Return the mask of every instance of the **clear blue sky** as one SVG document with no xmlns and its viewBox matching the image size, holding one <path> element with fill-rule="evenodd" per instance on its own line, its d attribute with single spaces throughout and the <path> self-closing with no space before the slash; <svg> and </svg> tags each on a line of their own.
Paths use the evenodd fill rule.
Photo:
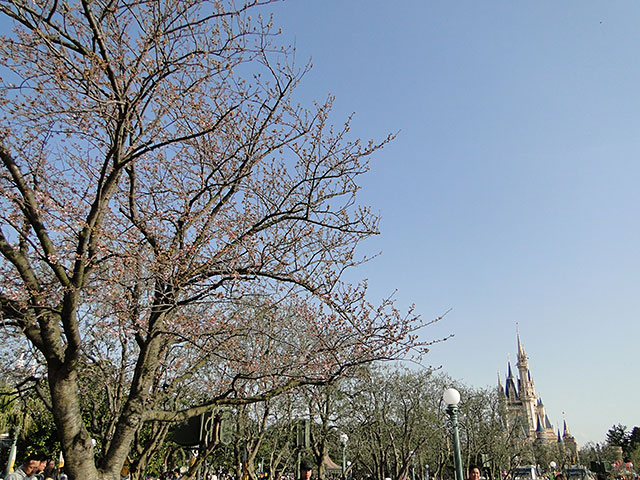
<svg viewBox="0 0 640 480">
<path fill-rule="evenodd" d="M 453 308 L 444 321 L 424 332 L 427 339 L 454 333 L 456 337 L 435 347 L 425 361 L 478 388 L 495 385 L 499 369 L 504 379 L 508 356 L 516 357 L 516 322 L 529 357 L 533 378 L 556 428 L 565 419 L 579 443 L 602 441 L 612 424 L 640 425 L 638 356 L 640 301 L 640 236 L 638 212 L 640 197 L 640 2 L 634 1 L 472 1 L 294 0 L 268 7 L 287 39 L 295 40 L 300 64 L 312 57 L 314 67 L 299 91 L 301 100 L 322 99 L 330 92 L 337 96 L 333 120 L 338 123 L 355 111 L 354 136 L 381 138 L 387 133 L 401 131 L 396 141 L 373 159 L 372 172 L 365 181 L 362 199 L 380 213 L 382 235 L 368 242 L 363 251 L 382 251 L 384 255 L 357 272 L 370 281 L 372 300 L 398 289 L 399 305 L 414 304 L 427 320 Z"/>
</svg>

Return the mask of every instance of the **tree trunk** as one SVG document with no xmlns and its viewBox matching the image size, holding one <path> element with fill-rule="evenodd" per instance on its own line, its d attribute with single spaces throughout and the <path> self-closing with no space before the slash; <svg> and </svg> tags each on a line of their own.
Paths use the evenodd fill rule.
<svg viewBox="0 0 640 480">
<path fill-rule="evenodd" d="M 78 396 L 77 376 L 74 370 L 69 371 L 63 366 L 52 365 L 50 361 L 48 380 L 52 399 L 53 415 L 57 430 L 64 454 L 65 464 L 64 468 L 70 479 L 95 480 L 100 480 L 113 477 L 100 475 L 95 465 L 94 458 L 94 451 L 92 440 L 83 423 Z"/>
</svg>

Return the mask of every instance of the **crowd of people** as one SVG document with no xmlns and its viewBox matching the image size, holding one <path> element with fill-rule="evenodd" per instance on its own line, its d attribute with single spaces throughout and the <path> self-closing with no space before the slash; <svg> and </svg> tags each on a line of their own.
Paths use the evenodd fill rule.
<svg viewBox="0 0 640 480">
<path fill-rule="evenodd" d="M 25 457 L 23 462 L 12 472 L 7 475 L 4 480 L 66 480 L 67 476 L 64 472 L 63 468 L 59 467 L 53 459 L 48 457 L 36 454 L 30 454 Z M 313 466 L 309 461 L 303 460 L 300 465 L 300 478 L 294 478 L 281 477 L 281 480 L 312 480 Z M 162 474 L 157 480 L 180 480 L 186 472 L 186 468 L 181 469 L 177 468 Z M 469 476 L 467 480 L 483 480 L 479 467 L 472 467 L 469 472 Z M 206 476 L 207 480 L 231 480 L 230 476 L 211 474 Z M 568 480 L 564 474 L 560 473 L 559 474 L 550 476 L 548 480 Z M 128 471 L 121 473 L 121 479 L 126 480 L 128 477 Z"/>
<path fill-rule="evenodd" d="M 36 454 L 28 454 L 25 458 L 22 464 L 12 472 L 9 473 L 4 480 L 66 480 L 67 477 L 62 469 L 57 466 L 55 461 L 51 458 Z"/>
</svg>

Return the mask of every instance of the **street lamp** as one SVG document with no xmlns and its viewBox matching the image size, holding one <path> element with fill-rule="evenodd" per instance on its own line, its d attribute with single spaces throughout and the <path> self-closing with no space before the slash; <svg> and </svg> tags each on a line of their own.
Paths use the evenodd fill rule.
<svg viewBox="0 0 640 480">
<path fill-rule="evenodd" d="M 412 476 L 411 475 L 412 480 L 415 480 L 415 456 L 414 458 L 415 451 L 410 451 L 411 466 L 411 470 Z"/>
<path fill-rule="evenodd" d="M 455 388 L 449 388 L 444 391 L 443 398 L 444 401 L 447 405 L 447 412 L 450 418 L 450 426 L 453 439 L 454 455 L 454 460 L 456 472 L 456 480 L 463 480 L 462 466 L 457 416 L 458 410 L 458 404 L 460 401 L 460 394 Z"/>
<path fill-rule="evenodd" d="M 9 456 L 4 476 L 5 479 L 9 473 L 13 472 L 13 467 L 16 459 L 17 449 L 17 441 L 21 426 L 19 425 L 15 427 L 13 443 L 10 449 Z"/>
<path fill-rule="evenodd" d="M 348 440 L 348 435 L 344 432 L 340 434 L 339 438 L 343 448 L 342 453 L 342 479 L 344 480 L 345 479 L 346 467 L 346 448 Z"/>
</svg>

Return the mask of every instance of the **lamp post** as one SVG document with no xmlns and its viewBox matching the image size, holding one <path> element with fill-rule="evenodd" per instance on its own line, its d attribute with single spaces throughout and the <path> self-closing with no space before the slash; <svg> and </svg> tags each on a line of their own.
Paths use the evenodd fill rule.
<svg viewBox="0 0 640 480">
<path fill-rule="evenodd" d="M 461 457 L 457 415 L 458 413 L 458 404 L 460 401 L 460 393 L 452 387 L 444 391 L 443 398 L 444 401 L 447 405 L 447 412 L 450 418 L 450 426 L 453 439 L 454 459 L 456 474 L 456 480 L 463 480 L 462 464 Z"/>
<path fill-rule="evenodd" d="M 346 464 L 346 448 L 348 440 L 348 435 L 344 432 L 340 434 L 339 438 L 343 448 L 342 451 L 342 479 L 345 480 Z"/>
<path fill-rule="evenodd" d="M 6 468 L 4 475 L 4 478 L 12 472 L 13 472 L 13 467 L 15 462 L 17 451 L 17 441 L 18 437 L 21 427 L 22 426 L 18 425 L 13 432 L 14 436 L 12 445 L 10 449 L 9 456 Z"/>
<path fill-rule="evenodd" d="M 411 476 L 412 480 L 415 480 L 415 456 L 414 458 L 415 451 L 410 451 L 411 465 Z"/>
</svg>

